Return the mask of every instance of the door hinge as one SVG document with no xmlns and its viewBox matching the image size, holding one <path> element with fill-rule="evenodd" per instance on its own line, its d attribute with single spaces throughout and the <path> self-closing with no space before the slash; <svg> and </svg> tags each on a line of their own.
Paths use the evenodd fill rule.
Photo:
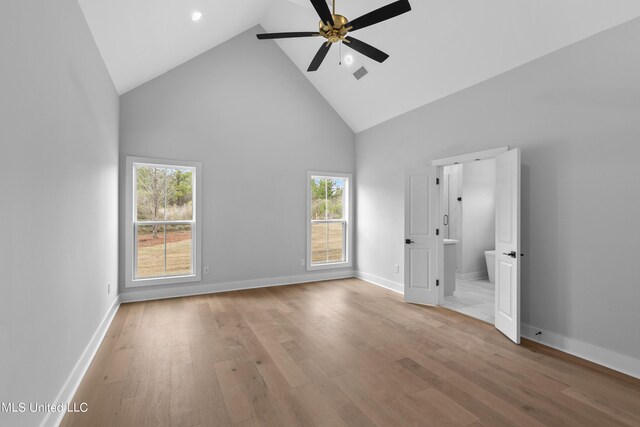
<svg viewBox="0 0 640 427">
<path fill-rule="evenodd" d="M 436 279 L 436 287 L 439 287 L 439 279 Z"/>
<path fill-rule="evenodd" d="M 437 229 L 436 230 L 436 235 L 439 235 L 439 231 L 441 230 Z"/>
<path fill-rule="evenodd" d="M 439 185 L 440 183 L 440 179 L 438 178 L 436 178 L 436 185 Z"/>
</svg>

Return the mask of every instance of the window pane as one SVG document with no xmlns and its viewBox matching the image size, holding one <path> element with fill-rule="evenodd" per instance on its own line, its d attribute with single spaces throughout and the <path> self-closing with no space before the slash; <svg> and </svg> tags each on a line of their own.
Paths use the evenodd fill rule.
<svg viewBox="0 0 640 427">
<path fill-rule="evenodd" d="M 166 195 L 167 199 L 166 208 L 166 219 L 174 221 L 177 220 L 193 220 L 193 171 L 186 169 L 180 169 L 170 168 L 166 169 L 167 189 Z"/>
<path fill-rule="evenodd" d="M 166 172 L 166 169 L 147 166 L 137 166 L 135 170 L 136 174 L 136 207 L 138 220 L 164 220 Z"/>
<path fill-rule="evenodd" d="M 138 279 L 164 276 L 165 272 L 165 225 L 146 225 L 144 226 L 137 226 L 137 242 L 136 267 L 135 278 Z"/>
<path fill-rule="evenodd" d="M 339 219 L 344 219 L 344 203 L 346 178 L 316 177 L 312 177 L 311 182 L 311 220 Z"/>
<path fill-rule="evenodd" d="M 313 265 L 340 262 L 345 262 L 343 247 L 345 235 L 345 225 L 342 221 L 335 223 L 312 223 L 311 252 L 311 261 Z"/>
<path fill-rule="evenodd" d="M 170 276 L 187 275 L 192 274 L 192 225 L 166 225 L 166 275 Z"/>
<path fill-rule="evenodd" d="M 328 227 L 328 223 L 314 223 L 312 224 L 311 252 L 312 264 L 326 263 L 328 256 L 327 245 Z"/>
<path fill-rule="evenodd" d="M 315 177 L 311 177 L 311 219 L 316 220 L 322 219 L 326 219 L 327 206 L 326 191 L 326 180 L 321 178 Z"/>
<path fill-rule="evenodd" d="M 344 219 L 343 211 L 344 199 L 345 179 L 340 179 L 336 178 L 327 180 L 328 195 L 328 219 Z"/>
</svg>

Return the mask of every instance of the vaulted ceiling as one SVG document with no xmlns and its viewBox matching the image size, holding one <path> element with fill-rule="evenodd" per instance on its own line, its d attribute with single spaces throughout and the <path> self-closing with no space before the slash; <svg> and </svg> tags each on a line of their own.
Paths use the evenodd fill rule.
<svg viewBox="0 0 640 427">
<path fill-rule="evenodd" d="M 124 93 L 152 79 L 235 36 L 259 23 L 271 0 L 78 0 L 103 58 L 119 93 Z M 202 12 L 202 17 L 197 23 L 191 20 L 194 11 Z"/>
<path fill-rule="evenodd" d="M 394 19 L 357 31 L 358 38 L 388 53 L 390 57 L 385 63 L 379 64 L 343 46 L 334 45 L 320 69 L 313 73 L 305 72 L 321 42 L 318 38 L 291 39 L 259 43 L 278 43 L 282 49 L 356 133 L 410 110 L 466 88 L 604 30 L 640 16 L 640 3 L 636 0 L 410 0 L 413 10 Z M 258 24 L 268 31 L 316 31 L 318 23 L 316 12 L 307 0 L 78 0 L 119 93 L 123 93 L 153 78 Z M 336 11 L 352 20 L 393 0 L 337 0 Z M 361 80 L 354 79 L 352 72 L 364 65 L 370 73 Z M 348 53 L 352 54 L 355 63 L 349 65 L 339 60 Z M 197 10 L 203 13 L 201 21 L 192 22 L 191 13 Z"/>
</svg>

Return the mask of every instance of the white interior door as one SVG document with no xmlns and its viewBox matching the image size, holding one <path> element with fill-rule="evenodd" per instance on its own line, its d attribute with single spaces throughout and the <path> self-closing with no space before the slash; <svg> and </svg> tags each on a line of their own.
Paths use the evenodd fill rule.
<svg viewBox="0 0 640 427">
<path fill-rule="evenodd" d="M 496 256 L 495 279 L 495 327 L 516 343 L 520 344 L 520 250 L 520 199 L 521 163 L 520 150 L 516 148 L 496 157 Z"/>
<path fill-rule="evenodd" d="M 437 168 L 432 166 L 407 171 L 405 189 L 405 288 L 404 297 L 407 302 L 422 304 L 436 305 L 438 301 L 438 292 L 436 283 L 438 267 L 438 242 L 439 236 L 436 231 L 438 227 L 438 208 L 437 201 L 439 196 L 437 184 Z"/>
</svg>

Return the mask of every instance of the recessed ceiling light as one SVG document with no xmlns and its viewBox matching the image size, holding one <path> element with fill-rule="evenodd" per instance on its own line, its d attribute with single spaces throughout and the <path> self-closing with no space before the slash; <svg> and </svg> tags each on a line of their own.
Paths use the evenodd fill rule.
<svg viewBox="0 0 640 427">
<path fill-rule="evenodd" d="M 191 17 L 192 21 L 199 21 L 201 19 L 202 15 L 203 14 L 199 11 L 194 11 L 196 12 L 193 12 Z"/>
<path fill-rule="evenodd" d="M 354 61 L 354 60 L 353 56 L 351 54 L 347 54 L 344 58 L 344 60 L 347 65 L 352 65 Z"/>
</svg>

